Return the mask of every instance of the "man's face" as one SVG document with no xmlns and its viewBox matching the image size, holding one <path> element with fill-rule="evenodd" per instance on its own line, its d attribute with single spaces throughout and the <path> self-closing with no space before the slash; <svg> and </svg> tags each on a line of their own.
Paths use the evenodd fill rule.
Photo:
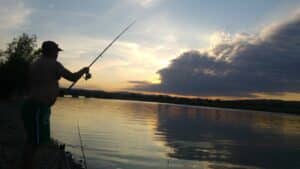
<svg viewBox="0 0 300 169">
<path fill-rule="evenodd" d="M 49 56 L 52 58 L 57 59 L 59 51 L 56 50 L 54 51 L 49 52 Z"/>
<path fill-rule="evenodd" d="M 55 56 L 55 59 L 57 59 L 59 51 L 56 51 L 55 54 L 54 58 Z"/>
</svg>

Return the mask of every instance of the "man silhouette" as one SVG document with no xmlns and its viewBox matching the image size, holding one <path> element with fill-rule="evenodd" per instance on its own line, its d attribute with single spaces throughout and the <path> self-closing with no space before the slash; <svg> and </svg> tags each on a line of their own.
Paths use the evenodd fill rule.
<svg viewBox="0 0 300 169">
<path fill-rule="evenodd" d="M 33 168 L 33 158 L 38 145 L 50 143 L 50 124 L 49 120 L 51 112 L 50 110 L 51 106 L 55 103 L 56 99 L 59 94 L 59 86 L 58 82 L 61 77 L 73 82 L 78 80 L 84 74 L 89 74 L 89 68 L 85 67 L 77 72 L 73 73 L 66 69 L 62 64 L 57 61 L 58 53 L 62 51 L 56 43 L 52 41 L 46 41 L 42 43 L 42 56 L 36 60 L 33 64 L 30 65 L 29 74 L 29 87 L 28 96 L 25 100 L 24 104 L 22 108 L 22 118 L 26 134 L 26 139 L 24 165 L 24 169 L 29 169 Z"/>
</svg>

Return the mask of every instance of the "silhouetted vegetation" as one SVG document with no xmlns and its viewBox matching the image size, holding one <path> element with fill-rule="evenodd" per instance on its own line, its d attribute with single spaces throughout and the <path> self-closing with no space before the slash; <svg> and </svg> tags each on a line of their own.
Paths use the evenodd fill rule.
<svg viewBox="0 0 300 169">
<path fill-rule="evenodd" d="M 271 100 L 236 100 L 232 101 L 218 100 L 213 100 L 197 98 L 176 97 L 165 95 L 155 95 L 141 94 L 125 92 L 109 92 L 93 90 L 74 89 L 70 90 L 66 89 L 61 89 L 61 96 L 70 95 L 73 97 L 78 97 L 80 96 L 97 98 L 114 99 L 134 100 L 143 101 L 149 101 L 165 103 L 183 104 L 190 105 L 200 106 L 217 107 L 225 108 L 242 109 L 256 110 L 265 111 L 287 113 L 300 114 L 300 101 L 293 101 Z"/>
<path fill-rule="evenodd" d="M 20 36 L 14 39 L 8 44 L 6 49 L 0 52 L 0 65 L 1 87 L 1 94 L 0 99 L 6 99 L 13 95 L 21 95 L 24 93 L 27 86 L 27 74 L 30 63 L 36 58 L 40 55 L 41 51 L 37 48 L 36 39 L 35 35 L 30 36 L 24 33 Z"/>
</svg>

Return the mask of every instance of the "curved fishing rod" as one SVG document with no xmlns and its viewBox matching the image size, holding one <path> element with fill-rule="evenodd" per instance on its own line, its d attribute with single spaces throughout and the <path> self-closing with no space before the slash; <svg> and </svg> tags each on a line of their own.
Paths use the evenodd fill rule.
<svg viewBox="0 0 300 169">
<path fill-rule="evenodd" d="M 119 39 L 122 35 L 123 34 L 137 21 L 135 20 L 125 28 L 122 32 L 118 34 L 119 35 L 114 38 L 116 39 L 113 39 L 113 41 L 100 53 L 91 63 L 88 67 L 89 68 L 105 53 L 113 44 L 113 43 Z M 79 79 L 78 80 L 73 82 L 69 87 L 68 89 L 70 89 L 76 84 Z"/>
</svg>

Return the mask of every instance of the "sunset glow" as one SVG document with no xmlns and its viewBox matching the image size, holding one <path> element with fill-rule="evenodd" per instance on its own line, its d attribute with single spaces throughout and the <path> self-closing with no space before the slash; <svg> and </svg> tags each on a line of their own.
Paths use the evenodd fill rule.
<svg viewBox="0 0 300 169">
<path fill-rule="evenodd" d="M 81 88 L 114 91 L 126 91 L 158 93 L 185 96 L 196 96 L 208 98 L 266 98 L 290 100 L 300 100 L 299 78 L 290 75 L 299 70 L 296 66 L 285 62 L 277 62 L 273 56 L 282 55 L 282 59 L 287 58 L 295 63 L 300 61 L 299 49 L 294 46 L 299 42 L 300 28 L 299 30 L 300 16 L 299 11 L 300 3 L 296 0 L 277 0 L 265 2 L 259 0 L 238 2 L 231 0 L 223 4 L 215 0 L 211 1 L 147 0 L 80 1 L 61 1 L 3 0 L 0 8 L 1 33 L 0 45 L 1 49 L 5 48 L 7 43 L 22 33 L 34 34 L 37 36 L 39 45 L 46 40 L 55 40 L 64 50 L 57 59 L 70 70 L 75 71 L 89 64 L 110 42 L 115 36 L 131 22 L 137 18 L 137 23 L 116 42 L 91 69 L 93 77 L 90 81 L 80 80 L 76 87 Z M 258 66 L 256 63 L 266 63 L 256 68 L 257 72 L 249 69 L 254 74 L 248 75 L 246 65 Z M 61 79 L 61 87 L 67 87 L 71 83 Z M 267 70 L 268 65 L 265 60 L 269 61 L 274 67 Z M 243 74 L 248 77 L 249 82 L 244 84 Z M 266 81 L 259 80 L 262 76 L 271 77 L 261 79 Z M 219 80 L 219 77 L 232 80 Z M 196 67 L 197 57 L 200 64 Z M 188 56 L 196 60 L 187 60 Z M 207 58 L 213 58 L 206 64 Z M 288 39 L 278 39 L 283 36 Z M 282 71 L 277 69 L 283 67 Z M 254 80 L 256 75 L 258 80 Z M 266 87 L 267 83 L 271 87 Z"/>
</svg>

